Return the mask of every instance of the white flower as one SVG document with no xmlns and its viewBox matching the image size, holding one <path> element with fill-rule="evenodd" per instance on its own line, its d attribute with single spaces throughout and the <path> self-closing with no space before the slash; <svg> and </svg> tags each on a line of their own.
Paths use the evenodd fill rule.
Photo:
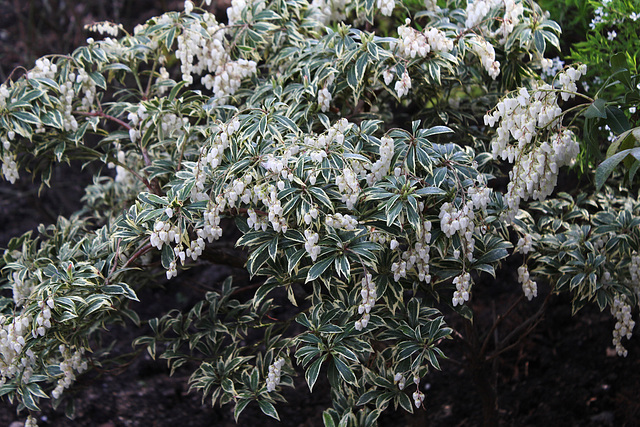
<svg viewBox="0 0 640 427">
<path fill-rule="evenodd" d="M 614 30 L 607 32 L 607 38 L 609 41 L 613 41 L 617 36 L 617 32 Z"/>
<path fill-rule="evenodd" d="M 388 68 L 389 69 L 384 70 L 382 74 L 384 82 L 388 86 L 392 83 L 394 76 L 394 74 L 392 70 Z"/>
<path fill-rule="evenodd" d="M 496 79 L 500 72 L 500 63 L 495 60 L 495 51 L 493 46 L 485 39 L 479 36 L 475 36 L 469 40 L 472 49 L 480 59 L 481 63 L 492 79 Z"/>
<path fill-rule="evenodd" d="M 321 108 L 321 111 L 324 112 L 328 111 L 330 107 L 330 103 L 332 99 L 332 96 L 328 89 L 325 87 L 318 92 L 318 103 Z"/>
<path fill-rule="evenodd" d="M 2 173 L 7 181 L 11 182 L 13 185 L 19 178 L 19 174 L 17 164 L 13 156 L 5 153 L 2 159 Z"/>
<path fill-rule="evenodd" d="M 269 369 L 266 381 L 267 388 L 267 392 L 274 391 L 277 385 L 279 385 L 281 376 L 281 369 L 284 365 L 285 359 L 281 357 L 276 360 L 273 364 L 269 366 Z"/>
<path fill-rule="evenodd" d="M 190 0 L 186 0 L 184 3 L 184 7 L 185 13 L 189 14 L 190 13 L 193 11 L 194 5 Z"/>
<path fill-rule="evenodd" d="M 464 273 L 454 278 L 453 283 L 456 287 L 456 291 L 455 291 L 452 299 L 452 303 L 454 307 L 457 305 L 463 305 L 465 301 L 469 301 L 470 294 L 469 294 L 471 286 L 471 278 L 469 273 Z"/>
<path fill-rule="evenodd" d="M 630 17 L 634 22 L 640 18 L 640 14 L 638 14 L 634 12 L 633 11 L 630 15 Z"/>
<path fill-rule="evenodd" d="M 377 5 L 378 9 L 380 9 L 381 14 L 387 16 L 391 16 L 392 12 L 395 7 L 395 0 L 377 0 Z"/>
<path fill-rule="evenodd" d="M 407 71 L 405 70 L 400 80 L 396 82 L 395 86 L 394 88 L 397 93 L 398 97 L 401 98 L 405 95 L 408 94 L 409 90 L 411 87 L 411 80 L 409 75 Z"/>
<path fill-rule="evenodd" d="M 631 307 L 627 302 L 627 298 L 623 295 L 615 297 L 610 311 L 617 321 L 614 328 L 613 335 L 613 343 L 619 356 L 627 357 L 627 351 L 621 343 L 622 338 L 630 339 L 632 335 L 632 331 L 635 325 L 635 321 L 632 320 L 631 311 Z"/>
</svg>

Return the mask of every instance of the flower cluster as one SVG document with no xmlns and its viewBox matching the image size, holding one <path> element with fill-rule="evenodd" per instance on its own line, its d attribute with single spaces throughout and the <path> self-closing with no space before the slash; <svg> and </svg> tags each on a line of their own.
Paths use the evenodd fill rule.
<svg viewBox="0 0 640 427">
<path fill-rule="evenodd" d="M 635 323 L 631 317 L 631 306 L 626 302 L 626 297 L 622 295 L 623 296 L 616 296 L 611 307 L 611 314 L 616 318 L 616 322 L 613 333 L 613 343 L 618 355 L 626 357 L 628 352 L 621 343 L 622 338 L 631 339 L 632 333 Z"/>
<path fill-rule="evenodd" d="M 398 97 L 401 98 L 407 94 L 411 88 L 411 80 L 409 75 L 407 71 L 405 70 L 402 75 L 400 79 L 395 84 L 394 88 L 396 92 Z"/>
<path fill-rule="evenodd" d="M 500 72 L 500 62 L 495 60 L 495 49 L 487 40 L 479 36 L 473 36 L 469 41 L 471 49 L 479 58 L 482 65 L 492 79 L 496 79 Z"/>
<path fill-rule="evenodd" d="M 176 226 L 167 220 L 165 221 L 158 219 L 155 223 L 151 233 L 150 242 L 152 246 L 160 250 L 161 250 L 164 244 L 170 245 L 174 241 L 177 245 L 180 242 L 181 234 L 177 226 Z"/>
<path fill-rule="evenodd" d="M 394 262 L 391 266 L 391 271 L 394 275 L 394 279 L 397 283 L 401 278 L 406 278 L 409 272 L 413 270 L 417 273 L 419 282 L 431 283 L 431 277 L 429 273 L 430 250 L 431 232 L 432 225 L 430 221 L 424 221 L 422 229 L 416 231 L 416 241 L 413 246 L 409 246 L 401 255 L 399 261 Z M 390 248 L 395 251 L 399 246 L 399 242 L 395 239 L 390 240 Z"/>
<path fill-rule="evenodd" d="M 79 374 L 87 370 L 87 362 L 83 359 L 84 349 L 72 353 L 70 349 L 61 344 L 59 347 L 60 352 L 63 357 L 63 361 L 59 365 L 60 370 L 62 371 L 63 377 L 59 379 L 57 384 L 51 394 L 54 399 L 59 398 L 64 390 L 70 386 L 76 378 L 76 373 Z"/>
<path fill-rule="evenodd" d="M 343 21 L 346 17 L 345 10 L 347 5 L 351 3 L 351 0 L 312 0 L 310 9 L 315 12 L 316 19 L 322 24 L 325 25 L 330 22 Z"/>
<path fill-rule="evenodd" d="M 38 306 L 41 310 L 41 311 L 36 318 L 36 322 L 37 328 L 32 330 L 32 334 L 33 338 L 37 338 L 39 336 L 44 336 L 47 330 L 52 327 L 51 320 L 52 315 L 51 311 L 54 307 L 54 302 L 53 298 L 48 298 L 46 302 L 42 301 L 38 301 Z"/>
<path fill-rule="evenodd" d="M 532 250 L 533 244 L 533 240 L 531 234 L 527 233 L 526 233 L 521 237 L 520 237 L 516 245 L 515 250 L 515 251 L 519 252 L 523 254 L 526 254 Z"/>
<path fill-rule="evenodd" d="M 441 228 L 443 232 L 447 237 L 451 238 L 455 233 L 459 234 L 464 245 L 462 249 L 465 255 L 470 262 L 473 258 L 473 254 L 475 247 L 475 242 L 473 235 L 475 228 L 474 200 L 468 200 L 460 209 L 456 209 L 453 204 L 446 202 L 441 207 L 439 215 Z M 476 193 L 476 199 L 480 205 L 486 207 L 488 195 L 484 197 L 485 192 L 483 189 L 481 193 Z M 460 253 L 457 248 L 454 252 L 454 258 L 459 258 Z"/>
<path fill-rule="evenodd" d="M 332 215 L 327 215 L 325 218 L 325 225 L 334 228 L 339 228 L 344 229 L 350 231 L 355 230 L 358 225 L 358 220 L 355 218 L 347 214 L 336 213 Z"/>
<path fill-rule="evenodd" d="M 226 50 L 225 27 L 217 22 L 214 15 L 204 12 L 203 17 L 203 23 L 197 20 L 186 26 L 182 34 L 177 37 L 178 45 L 176 56 L 181 62 L 182 79 L 189 83 L 193 83 L 193 74 L 205 74 L 201 80 L 202 84 L 214 93 L 217 102 L 221 102 L 227 97 L 234 94 L 239 87 L 242 80 L 256 72 L 256 61 L 241 59 L 235 61 L 231 60 L 230 53 Z M 203 30 L 202 24 L 207 28 Z"/>
<path fill-rule="evenodd" d="M 507 218 L 512 221 L 519 207 L 520 200 L 526 200 L 530 197 L 543 201 L 554 189 L 560 168 L 573 162 L 579 152 L 579 145 L 573 132 L 561 126 L 562 109 L 558 106 L 556 92 L 548 83 L 538 83 L 532 89 L 531 94 L 526 88 L 521 88 L 515 97 L 509 97 L 499 102 L 492 114 L 488 113 L 484 119 L 486 125 L 493 126 L 500 121 L 495 135 L 491 142 L 492 153 L 495 159 L 501 158 L 515 164 L 510 174 L 510 180 L 505 198 L 509 207 Z M 568 92 L 575 89 L 575 81 L 586 71 L 583 65 L 576 69 L 570 68 L 559 75 L 558 80 L 562 86 L 560 90 L 563 98 L 573 96 Z M 532 143 L 543 128 L 549 136 L 549 141 Z M 516 140 L 516 145 L 509 145 L 510 137 Z"/>
<path fill-rule="evenodd" d="M 234 25 L 242 20 L 243 12 L 249 17 L 253 14 L 257 14 L 262 11 L 265 7 L 266 3 L 261 1 L 255 2 L 251 0 L 232 0 L 231 5 L 227 10 L 227 14 L 229 25 Z"/>
<path fill-rule="evenodd" d="M 317 258 L 321 251 L 321 246 L 317 245 L 319 238 L 318 233 L 309 229 L 304 231 L 305 241 L 305 249 L 313 261 L 315 262 Z"/>
<path fill-rule="evenodd" d="M 19 173 L 17 164 L 15 160 L 15 156 L 6 152 L 5 152 L 1 160 L 2 162 L 2 174 L 6 180 L 13 184 L 19 179 Z"/>
<path fill-rule="evenodd" d="M 361 303 L 358 307 L 358 313 L 362 315 L 362 319 L 355 321 L 355 329 L 359 331 L 367 327 L 370 317 L 370 312 L 375 304 L 377 296 L 375 283 L 373 282 L 371 274 L 367 273 L 363 277 L 361 283 L 361 290 L 360 294 L 362 299 Z"/>
<path fill-rule="evenodd" d="M 473 1 L 469 1 L 467 5 L 466 12 L 467 17 L 465 23 L 466 28 L 471 28 L 475 27 L 481 23 L 492 8 L 499 6 L 503 2 L 500 0 L 477 0 Z"/>
<path fill-rule="evenodd" d="M 381 180 L 389 173 L 394 152 L 394 142 L 392 138 L 386 137 L 382 137 L 380 141 L 379 152 L 379 158 L 373 164 L 364 166 L 371 171 L 366 177 L 367 184 L 370 186 L 376 182 Z"/>
<path fill-rule="evenodd" d="M 396 373 L 394 376 L 394 384 L 397 384 L 399 390 L 403 390 L 406 384 L 406 382 L 404 376 L 403 377 L 402 373 Z"/>
<path fill-rule="evenodd" d="M 537 296 L 537 283 L 530 279 L 530 275 L 528 269 L 526 265 L 523 265 L 518 268 L 518 282 L 522 284 L 522 288 L 525 296 L 530 301 Z"/>
<path fill-rule="evenodd" d="M 27 299 L 31 294 L 35 286 L 35 283 L 33 279 L 23 276 L 19 271 L 14 271 L 12 275 L 12 283 L 13 299 L 16 306 L 19 307 L 23 305 Z"/>
<path fill-rule="evenodd" d="M 338 191 L 340 192 L 342 202 L 345 203 L 348 209 L 353 209 L 358 199 L 358 197 L 361 191 L 357 175 L 351 168 L 345 167 L 341 175 L 336 176 L 336 183 L 338 187 Z"/>
<path fill-rule="evenodd" d="M 414 377 L 414 383 L 416 386 L 416 390 L 412 395 L 414 402 L 416 408 L 420 408 L 425 398 L 425 397 L 424 393 L 420 390 L 420 379 L 416 374 Z"/>
<path fill-rule="evenodd" d="M 274 391 L 277 385 L 279 385 L 281 376 L 281 370 L 285 362 L 284 358 L 281 357 L 274 362 L 274 363 L 270 365 L 266 381 L 267 391 L 268 392 Z"/>
<path fill-rule="evenodd" d="M 107 21 L 97 22 L 84 26 L 85 30 L 96 33 L 109 35 L 113 37 L 117 37 L 119 31 L 123 29 L 122 24 L 117 24 Z"/>
<path fill-rule="evenodd" d="M 403 26 L 398 27 L 398 40 L 396 44 L 399 54 L 407 58 L 425 57 L 431 52 L 448 52 L 453 50 L 453 40 L 448 38 L 444 32 L 436 28 L 427 28 L 422 31 L 417 31 L 409 26 L 411 21 L 408 18 Z"/>
<path fill-rule="evenodd" d="M 26 344 L 26 339 L 30 333 L 33 317 L 29 314 L 15 316 L 9 323 L 5 316 L 0 315 L 0 385 L 5 384 L 7 380 L 20 376 L 22 376 L 23 381 L 27 381 L 33 371 L 33 367 L 36 362 L 34 353 L 30 348 L 24 351 Z"/>
<path fill-rule="evenodd" d="M 395 7 L 395 0 L 377 0 L 376 4 L 381 14 L 387 16 L 391 16 Z"/>
<path fill-rule="evenodd" d="M 541 58 L 542 75 L 543 79 L 547 80 L 556 76 L 560 72 L 564 69 L 564 61 L 560 60 L 560 58 L 556 56 L 556 57 L 552 59 L 546 58 Z"/>
<path fill-rule="evenodd" d="M 94 81 L 84 69 L 79 68 L 73 72 L 68 73 L 65 81 L 59 83 L 60 97 L 59 95 L 60 105 L 58 110 L 62 114 L 63 120 L 63 129 L 68 132 L 72 132 L 78 130 L 78 124 L 76 119 L 73 114 L 74 107 L 73 104 L 76 99 L 77 94 L 82 93 L 81 104 L 77 109 L 81 111 L 90 111 L 96 96 L 96 85 Z M 56 64 L 51 62 L 45 58 L 38 59 L 34 68 L 27 73 L 28 79 L 37 78 L 43 78 L 55 80 L 58 69 Z"/>
<path fill-rule="evenodd" d="M 470 296 L 470 290 L 472 285 L 471 276 L 467 271 L 458 276 L 453 279 L 453 283 L 456 287 L 456 290 L 453 295 L 452 302 L 453 306 L 462 305 L 469 300 Z"/>
<path fill-rule="evenodd" d="M 332 97 L 331 93 L 326 86 L 318 92 L 318 104 L 320 107 L 322 112 L 326 112 L 329 110 Z"/>
<path fill-rule="evenodd" d="M 485 18 L 493 8 L 504 7 L 504 14 L 496 19 L 500 24 L 496 30 L 490 32 L 490 37 L 502 36 L 499 40 L 501 44 L 505 43 L 508 37 L 513 31 L 516 25 L 521 21 L 524 11 L 524 6 L 522 1 L 514 0 L 477 0 L 468 2 L 466 10 L 467 17 L 465 23 L 467 29 L 482 25 L 486 21 Z M 488 28 L 492 26 L 492 22 L 486 22 Z"/>
</svg>

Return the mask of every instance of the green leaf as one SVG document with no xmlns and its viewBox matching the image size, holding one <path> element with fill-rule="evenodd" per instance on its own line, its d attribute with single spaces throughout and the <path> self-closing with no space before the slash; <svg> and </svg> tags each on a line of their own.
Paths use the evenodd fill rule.
<svg viewBox="0 0 640 427">
<path fill-rule="evenodd" d="M 327 410 L 323 412 L 323 423 L 325 427 L 336 427 L 336 424 L 334 419 L 329 411 L 331 410 Z"/>
<path fill-rule="evenodd" d="M 398 402 L 402 408 L 406 411 L 410 413 L 413 413 L 413 408 L 412 403 L 409 397 L 403 392 L 400 392 L 398 396 Z"/>
<path fill-rule="evenodd" d="M 124 64 L 120 63 L 113 63 L 105 65 L 102 69 L 104 71 L 124 71 L 128 73 L 133 73 L 133 72 L 130 67 Z"/>
<path fill-rule="evenodd" d="M 278 414 L 275 408 L 270 402 L 263 400 L 259 400 L 258 403 L 262 412 L 266 415 L 267 415 L 279 421 L 280 421 Z"/>
<path fill-rule="evenodd" d="M 279 285 L 276 283 L 266 283 L 262 285 L 261 285 L 256 292 L 253 299 L 253 303 L 254 307 L 256 307 L 260 305 L 260 304 L 269 293 Z"/>
<path fill-rule="evenodd" d="M 598 98 L 587 108 L 583 114 L 587 118 L 607 118 L 606 109 L 606 105 L 607 101 L 601 98 Z"/>
<path fill-rule="evenodd" d="M 632 81 L 626 54 L 625 52 L 618 52 L 610 58 L 610 62 L 612 75 L 616 75 L 623 84 L 630 90 L 635 91 L 636 89 L 632 82 Z"/>
<path fill-rule="evenodd" d="M 1 386 L 0 387 L 0 396 L 3 396 L 10 393 L 15 392 L 17 388 L 15 384 L 9 383 L 10 384 L 5 384 Z"/>
<path fill-rule="evenodd" d="M 309 387 L 310 392 L 312 392 L 313 387 L 319 375 L 320 369 L 322 364 L 326 359 L 327 355 L 326 354 L 321 357 L 315 360 L 310 366 L 305 373 L 305 378 Z"/>
<path fill-rule="evenodd" d="M 484 254 L 477 260 L 477 264 L 490 264 L 500 260 L 508 256 L 508 251 L 505 249 L 500 248 L 496 249 L 493 249 Z"/>
<path fill-rule="evenodd" d="M 333 211 L 333 205 L 330 199 L 324 190 L 318 187 L 309 187 L 308 190 L 315 199 L 321 204 L 331 211 Z"/>
<path fill-rule="evenodd" d="M 26 388 L 22 390 L 22 402 L 25 406 L 28 409 L 32 411 L 40 411 L 40 409 L 37 404 L 37 398 Z"/>
<path fill-rule="evenodd" d="M 347 72 L 347 83 L 353 91 L 354 92 L 356 92 L 358 86 L 358 82 L 356 74 L 356 67 L 351 67 Z"/>
<path fill-rule="evenodd" d="M 175 258 L 174 252 L 171 247 L 171 246 L 166 244 L 162 246 L 161 257 L 161 262 L 163 267 L 167 270 L 170 268 L 172 262 L 174 262 Z"/>
<path fill-rule="evenodd" d="M 334 261 L 336 257 L 334 256 L 329 256 L 315 263 L 310 269 L 307 275 L 305 282 L 306 283 L 310 282 L 316 279 L 325 272 L 325 271 Z"/>
<path fill-rule="evenodd" d="M 546 47 L 546 43 L 545 38 L 542 32 L 543 31 L 536 31 L 533 33 L 534 39 L 534 45 L 536 49 L 540 54 L 544 54 L 545 49 Z"/>
<path fill-rule="evenodd" d="M 370 390 L 361 395 L 356 405 L 360 406 L 365 405 L 373 400 L 378 398 L 383 392 L 379 390 Z"/>
<path fill-rule="evenodd" d="M 333 359 L 333 363 L 342 378 L 347 382 L 351 384 L 356 384 L 356 378 L 353 372 L 347 364 L 338 358 L 334 357 Z"/>
<path fill-rule="evenodd" d="M 276 256 L 278 252 L 278 244 L 279 240 L 278 235 L 271 240 L 271 241 L 268 246 L 269 257 L 270 256 L 272 260 L 276 261 Z"/>
<path fill-rule="evenodd" d="M 610 157 L 601 163 L 597 168 L 595 176 L 596 184 L 596 191 L 600 190 L 609 176 L 618 165 L 621 162 L 629 155 L 631 155 L 640 161 L 640 147 L 630 149 L 624 150 Z"/>
<path fill-rule="evenodd" d="M 242 412 L 251 401 L 251 399 L 239 399 L 236 404 L 235 408 L 234 409 L 234 418 L 237 424 L 239 416 Z"/>
<path fill-rule="evenodd" d="M 359 85 L 363 82 L 364 76 L 368 62 L 369 61 L 368 54 L 365 52 L 360 55 L 356 61 L 355 68 L 355 73 L 356 79 L 358 82 Z"/>
<path fill-rule="evenodd" d="M 12 110 L 11 115 L 17 119 L 23 122 L 34 124 L 36 125 L 40 123 L 40 119 L 35 115 L 32 113 L 25 111 L 13 111 Z"/>
<path fill-rule="evenodd" d="M 619 135 L 626 131 L 630 129 L 631 126 L 625 114 L 618 107 L 606 106 L 606 121 L 610 128 L 615 134 Z"/>
<path fill-rule="evenodd" d="M 342 345 L 337 345 L 339 346 L 334 347 L 333 352 L 339 354 L 349 360 L 351 360 L 355 362 L 358 362 L 358 358 L 356 354 L 350 349 Z M 338 328 L 341 332 L 342 332 L 340 328 Z M 336 325 L 331 325 L 334 326 Z"/>
</svg>

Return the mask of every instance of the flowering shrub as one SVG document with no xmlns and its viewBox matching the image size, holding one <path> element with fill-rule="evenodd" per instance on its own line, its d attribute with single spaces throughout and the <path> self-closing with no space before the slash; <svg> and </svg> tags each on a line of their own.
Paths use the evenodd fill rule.
<svg viewBox="0 0 640 427">
<path fill-rule="evenodd" d="M 547 45 L 557 46 L 560 29 L 534 2 L 491 0 L 406 3 L 400 7 L 393 2 L 232 1 L 226 25 L 188 0 L 183 10 L 153 18 L 129 34 L 115 24 L 99 23 L 90 28 L 110 37 L 84 45 L 69 55 L 40 58 L 26 76 L 0 85 L 0 133 L 3 177 L 12 183 L 29 172 L 48 184 L 54 163 L 79 159 L 108 166 L 87 189 L 83 207 L 72 217 L 11 240 L 2 259 L 2 284 L 13 296 L 3 298 L 0 337 L 0 394 L 30 411 L 38 411 L 40 398 L 64 403 L 66 390 L 87 367 L 87 353 L 98 351 L 100 329 L 115 322 L 142 322 L 134 310 L 140 287 L 162 280 L 152 274 L 161 268 L 168 282 L 185 269 L 209 260 L 243 266 L 259 285 L 250 297 L 238 297 L 231 277 L 187 312 L 174 311 L 147 322 L 152 333 L 134 341 L 178 369 L 193 357 L 201 362 L 190 379 L 191 387 L 219 404 L 233 403 L 236 419 L 251 402 L 276 419 L 282 387 L 292 387 L 294 376 L 303 375 L 310 391 L 324 371 L 332 388 L 333 405 L 322 416 L 326 425 L 374 425 L 381 412 L 391 406 L 411 412 L 426 401 L 420 383 L 445 357 L 438 344 L 454 336 L 472 343 L 472 356 L 483 366 L 491 333 L 456 332 L 444 322 L 443 309 L 473 320 L 473 288 L 481 276 L 494 276 L 510 253 L 519 253 L 518 282 L 527 301 L 538 296 L 537 280 L 547 280 L 554 292 L 571 292 L 575 310 L 592 300 L 616 318 L 613 342 L 620 355 L 634 325 L 630 312 L 638 302 L 638 200 L 614 190 L 551 197 L 562 169 L 575 161 L 580 150 L 571 102 L 584 102 L 585 115 L 600 114 L 600 103 L 578 93 L 577 83 L 587 70 L 584 64 L 564 68 L 546 84 L 541 78 Z M 288 319 L 272 317 L 279 293 L 288 295 Z M 225 257 L 223 239 L 232 239 L 238 251 Z M 385 37 L 372 29 L 379 23 L 393 29 Z M 485 406 L 485 418 L 495 417 L 495 401 Z M 496 183 L 495 176 L 507 179 L 506 189 Z"/>
</svg>

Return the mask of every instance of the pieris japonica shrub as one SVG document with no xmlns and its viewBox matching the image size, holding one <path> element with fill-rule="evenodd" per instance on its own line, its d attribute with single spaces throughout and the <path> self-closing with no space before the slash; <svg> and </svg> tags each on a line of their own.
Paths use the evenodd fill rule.
<svg viewBox="0 0 640 427">
<path fill-rule="evenodd" d="M 597 102 L 579 93 L 577 84 L 588 70 L 584 63 L 562 69 L 545 81 L 539 75 L 548 68 L 547 45 L 557 46 L 560 29 L 535 3 L 526 1 L 360 2 L 233 0 L 225 24 L 206 10 L 210 1 L 151 19 L 128 33 L 117 24 L 99 23 L 88 28 L 98 34 L 71 54 L 42 57 L 23 77 L 0 85 L 0 129 L 2 174 L 9 183 L 32 175 L 49 184 L 54 164 L 78 159 L 103 165 L 75 215 L 11 240 L 2 258 L 1 280 L 5 291 L 0 322 L 0 394 L 30 411 L 38 411 L 41 399 L 67 404 L 65 392 L 88 367 L 89 354 L 100 352 L 100 331 L 114 323 L 147 321 L 151 333 L 134 341 L 179 370 L 189 360 L 199 360 L 189 384 L 214 404 L 232 404 L 237 419 L 249 403 L 276 419 L 282 390 L 302 376 L 311 392 L 320 375 L 328 377 L 334 405 L 323 414 L 325 425 L 372 425 L 388 406 L 411 411 L 426 404 L 421 382 L 446 358 L 438 345 L 449 338 L 479 343 L 492 332 L 456 331 L 444 322 L 443 310 L 473 320 L 473 285 L 482 277 L 485 284 L 514 252 L 523 301 L 540 297 L 536 280 L 547 280 L 553 292 L 570 292 L 576 309 L 593 301 L 617 320 L 612 341 L 621 355 L 633 328 L 632 311 L 638 301 L 639 236 L 638 199 L 615 188 L 553 197 L 558 176 L 580 156 L 580 141 L 572 120 L 577 107 L 599 111 Z M 239 296 L 230 277 L 189 310 L 141 320 L 135 310 L 141 287 L 174 280 L 180 272 L 205 261 L 243 266 L 258 285 L 248 298 Z M 287 305 L 286 319 L 270 315 L 278 303 Z M 488 339 L 472 353 L 481 362 L 486 355 Z M 236 250 L 231 257 L 225 251 L 231 238 Z M 495 401 L 486 408 L 485 418 L 495 413 Z"/>
</svg>

